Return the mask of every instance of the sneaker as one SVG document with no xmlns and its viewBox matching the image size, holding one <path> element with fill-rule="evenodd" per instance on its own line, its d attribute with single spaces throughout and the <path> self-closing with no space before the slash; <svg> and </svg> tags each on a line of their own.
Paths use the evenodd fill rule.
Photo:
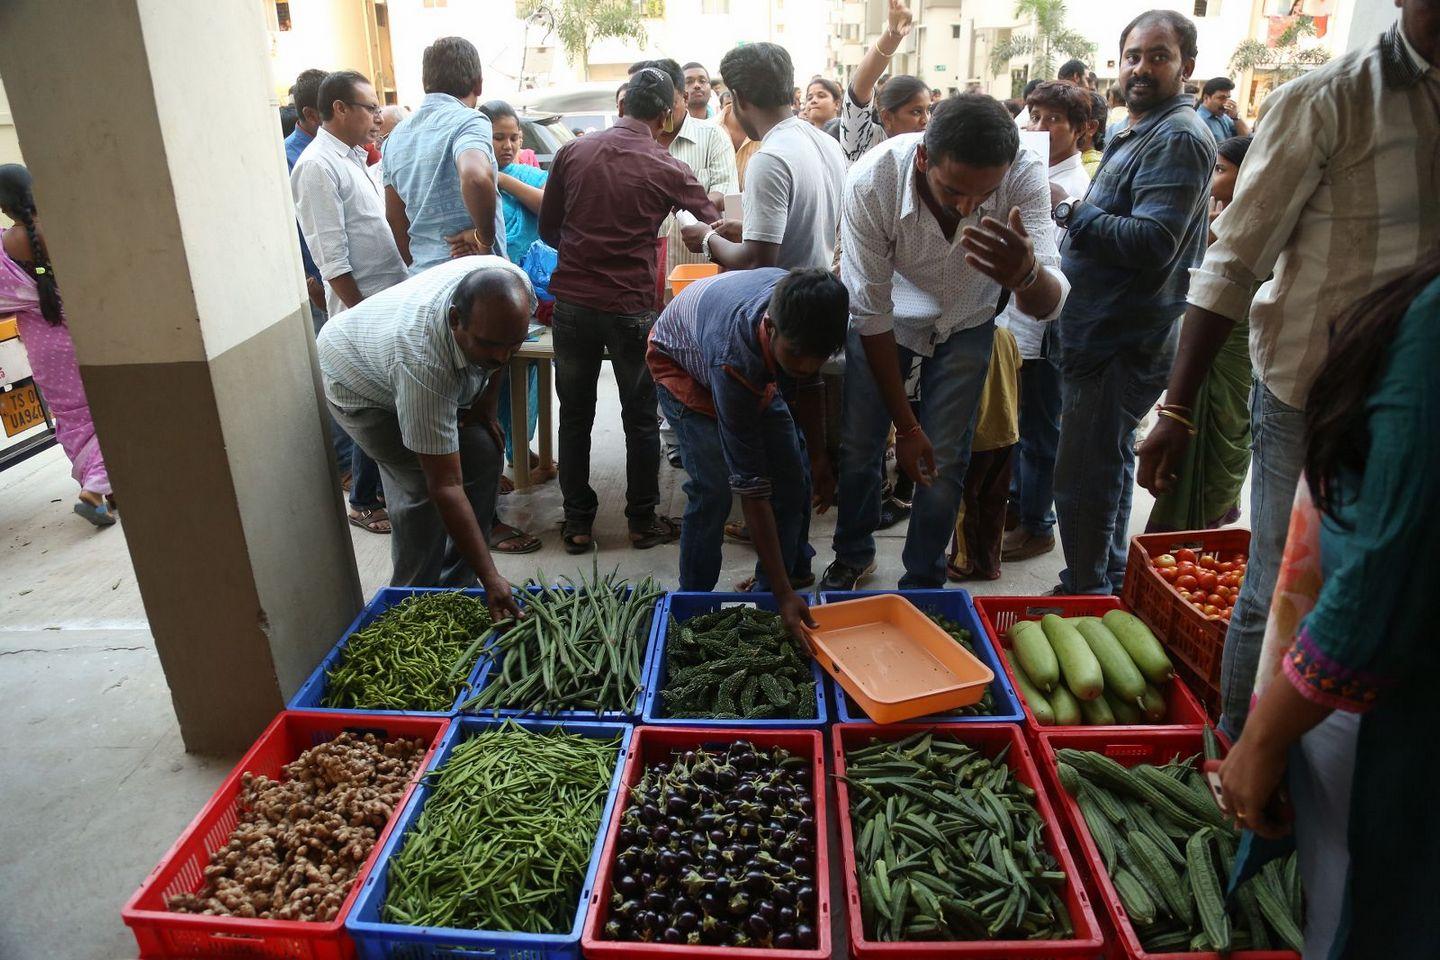
<svg viewBox="0 0 1440 960">
<path fill-rule="evenodd" d="M 821 591 L 854 591 L 860 582 L 875 571 L 877 565 L 872 561 L 863 567 L 852 566 L 836 558 L 827 568 L 820 582 Z"/>
<path fill-rule="evenodd" d="M 1037 536 L 1021 527 L 1005 533 L 1002 542 L 1002 560 L 1008 562 L 1026 560 L 1052 551 L 1055 547 L 1056 541 L 1053 535 L 1045 537 Z"/>
</svg>

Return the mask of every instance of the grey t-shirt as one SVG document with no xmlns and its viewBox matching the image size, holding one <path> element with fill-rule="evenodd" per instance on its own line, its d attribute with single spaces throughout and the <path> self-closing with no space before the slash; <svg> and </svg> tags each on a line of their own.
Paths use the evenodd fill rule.
<svg viewBox="0 0 1440 960">
<path fill-rule="evenodd" d="M 839 223 L 842 192 L 847 163 L 838 141 L 799 117 L 780 122 L 762 138 L 760 150 L 751 158 L 745 174 L 743 239 L 780 244 L 778 268 L 831 268 Z"/>
</svg>

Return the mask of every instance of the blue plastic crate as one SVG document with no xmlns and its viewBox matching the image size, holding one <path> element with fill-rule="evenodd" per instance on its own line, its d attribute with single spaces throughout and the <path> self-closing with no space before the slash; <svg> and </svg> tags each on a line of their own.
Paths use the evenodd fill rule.
<svg viewBox="0 0 1440 960">
<path fill-rule="evenodd" d="M 762 610 L 775 611 L 778 605 L 773 595 L 768 593 L 723 593 L 677 592 L 669 595 L 657 618 L 657 627 L 653 643 L 651 674 L 647 683 L 643 714 L 643 723 L 690 727 L 710 727 L 813 728 L 826 726 L 829 720 L 827 677 L 817 663 L 811 663 L 816 689 L 816 717 L 808 719 L 683 719 L 664 716 L 662 693 L 667 674 L 664 652 L 668 623 L 671 616 L 681 623 L 695 616 L 715 611 L 727 605 L 752 604 Z"/>
<path fill-rule="evenodd" d="M 657 629 L 663 631 L 663 611 L 667 594 L 662 594 L 656 600 L 641 666 L 641 685 L 629 710 L 600 712 L 577 710 L 558 711 L 551 713 L 539 713 L 513 708 L 488 709 L 481 708 L 464 711 L 465 716 L 512 718 L 558 719 L 598 722 L 632 722 L 640 718 L 655 654 Z M 503 662 L 503 656 L 482 655 L 472 679 L 472 688 L 468 695 L 457 700 L 456 709 L 458 713 L 465 700 L 482 690 L 489 680 L 491 672 Z M 524 608 L 526 593 L 539 593 L 539 588 L 532 586 L 516 593 L 517 600 Z M 572 587 L 561 587 L 566 592 L 574 592 Z"/>
<path fill-rule="evenodd" d="M 453 715 L 461 702 L 477 689 L 481 673 L 489 659 L 482 653 L 468 676 L 469 686 L 463 688 L 450 708 L 444 711 L 403 711 L 372 709 L 344 710 L 323 706 L 322 701 L 328 685 L 328 673 L 340 660 L 351 636 L 371 623 L 386 611 L 413 596 L 428 594 L 457 592 L 446 588 L 406 588 L 386 587 L 379 590 L 344 632 L 340 639 L 288 702 L 287 710 L 323 710 L 333 712 L 352 712 L 383 715 L 446 716 Z M 482 599 L 486 595 L 480 588 L 458 591 Z"/>
<path fill-rule="evenodd" d="M 549 935 L 409 926 L 382 922 L 381 916 L 388 888 L 388 871 L 391 860 L 402 847 L 433 788 L 421 780 L 402 811 L 345 923 L 361 960 L 449 960 L 456 957 L 474 957 L 489 960 L 581 960 L 580 941 L 613 810 L 617 800 L 634 730 L 631 724 L 504 718 L 456 717 L 427 769 L 439 769 L 461 741 L 481 732 L 511 722 L 533 732 L 563 728 L 566 732 L 598 739 L 622 738 L 588 867 L 569 930 Z"/>
<path fill-rule="evenodd" d="M 897 593 L 909 600 L 922 611 L 938 614 L 956 622 L 971 632 L 971 644 L 977 657 L 993 671 L 994 677 L 990 687 L 995 706 L 995 714 L 980 716 L 963 716 L 941 715 L 921 718 L 907 722 L 955 723 L 998 722 L 1024 723 L 1024 712 L 995 649 L 981 625 L 968 591 L 961 589 L 934 589 L 928 590 L 829 592 L 821 593 L 822 603 L 831 603 L 888 593 Z M 838 721 L 848 723 L 873 723 L 857 705 L 852 705 L 844 689 L 831 678 Z"/>
</svg>

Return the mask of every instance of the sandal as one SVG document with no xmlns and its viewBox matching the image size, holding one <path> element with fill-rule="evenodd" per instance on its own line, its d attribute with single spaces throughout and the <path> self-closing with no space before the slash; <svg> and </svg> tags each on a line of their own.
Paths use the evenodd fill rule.
<svg viewBox="0 0 1440 960">
<path fill-rule="evenodd" d="M 813 586 L 816 580 L 814 573 L 812 572 L 798 577 L 791 577 L 790 582 L 792 590 L 800 590 Z M 756 577 L 752 575 L 735 584 L 736 592 L 751 592 L 755 589 Z"/>
<path fill-rule="evenodd" d="M 566 522 L 562 529 L 562 542 L 567 553 L 575 555 L 591 552 L 595 547 L 590 525 Z"/>
<path fill-rule="evenodd" d="M 724 535 L 726 540 L 747 545 L 753 543 L 744 520 L 728 521 L 724 528 Z"/>
<path fill-rule="evenodd" d="M 488 542 L 491 549 L 502 554 L 516 555 L 527 554 L 540 550 L 543 544 L 539 539 L 519 529 L 503 523 L 496 523 L 492 527 L 491 535 Z"/>
<path fill-rule="evenodd" d="M 388 534 L 392 532 L 391 523 L 386 512 L 383 508 L 375 508 L 360 510 L 347 509 L 348 523 L 375 534 Z"/>
<path fill-rule="evenodd" d="M 82 499 L 76 502 L 73 507 L 74 512 L 98 528 L 107 527 L 116 524 L 116 518 L 104 503 L 94 504 Z"/>
<path fill-rule="evenodd" d="M 882 530 L 891 528 L 908 519 L 911 514 L 911 506 L 891 496 L 883 501 L 880 513 L 880 520 L 877 529 Z"/>
<path fill-rule="evenodd" d="M 632 524 L 629 535 L 632 545 L 636 549 L 648 549 L 678 540 L 681 534 L 680 524 L 673 518 L 657 515 L 637 526 Z"/>
<path fill-rule="evenodd" d="M 500 476 L 498 490 L 499 495 L 508 495 L 514 492 L 516 488 L 514 482 L 509 476 L 502 473 Z"/>
</svg>

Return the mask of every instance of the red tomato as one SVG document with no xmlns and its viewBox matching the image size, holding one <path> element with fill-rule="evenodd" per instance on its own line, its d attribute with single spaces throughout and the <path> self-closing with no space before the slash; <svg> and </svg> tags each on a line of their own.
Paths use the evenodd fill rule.
<svg viewBox="0 0 1440 960">
<path fill-rule="evenodd" d="M 1208 617 L 1217 616 L 1219 608 L 1211 604 L 1206 604 L 1201 608 L 1202 612 Z"/>
<path fill-rule="evenodd" d="M 1177 579 L 1178 573 L 1174 567 L 1162 567 L 1158 569 L 1159 575 L 1168 582 L 1173 582 Z"/>
<path fill-rule="evenodd" d="M 1180 548 L 1173 553 L 1178 563 L 1183 563 L 1187 562 L 1194 563 L 1197 558 L 1195 552 L 1188 548 Z"/>
<path fill-rule="evenodd" d="M 1233 607 L 1227 606 L 1221 610 L 1220 615 L 1222 618 L 1228 621 L 1232 618 Z"/>
<path fill-rule="evenodd" d="M 1185 561 L 1177 563 L 1176 569 L 1181 574 L 1195 574 L 1199 569 L 1193 562 Z"/>
<path fill-rule="evenodd" d="M 1206 597 L 1206 603 L 1222 609 L 1225 605 L 1225 598 L 1217 594 L 1211 594 Z"/>
<path fill-rule="evenodd" d="M 1239 576 L 1233 573 L 1225 573 L 1218 578 L 1218 582 L 1219 586 L 1229 588 L 1234 588 L 1238 586 L 1239 582 Z"/>
<path fill-rule="evenodd" d="M 1238 564 L 1243 564 L 1247 562 L 1247 556 L 1243 553 L 1236 552 L 1232 557 L 1232 561 Z"/>
<path fill-rule="evenodd" d="M 1197 577 L 1187 574 L 1177 576 L 1175 583 L 1176 587 L 1183 591 L 1189 591 L 1194 590 L 1198 585 Z"/>
<path fill-rule="evenodd" d="M 1205 571 L 1197 574 L 1197 580 L 1200 587 L 1208 593 L 1213 592 L 1218 585 L 1218 577 L 1213 572 Z"/>
<path fill-rule="evenodd" d="M 1218 560 L 1212 555 L 1207 554 L 1202 556 L 1198 559 L 1197 564 L 1201 567 L 1208 570 L 1215 570 L 1218 566 Z"/>
<path fill-rule="evenodd" d="M 1162 554 L 1155 559 L 1154 564 L 1157 568 L 1161 568 L 1174 567 L 1177 562 L 1176 558 L 1170 554 Z"/>
</svg>

